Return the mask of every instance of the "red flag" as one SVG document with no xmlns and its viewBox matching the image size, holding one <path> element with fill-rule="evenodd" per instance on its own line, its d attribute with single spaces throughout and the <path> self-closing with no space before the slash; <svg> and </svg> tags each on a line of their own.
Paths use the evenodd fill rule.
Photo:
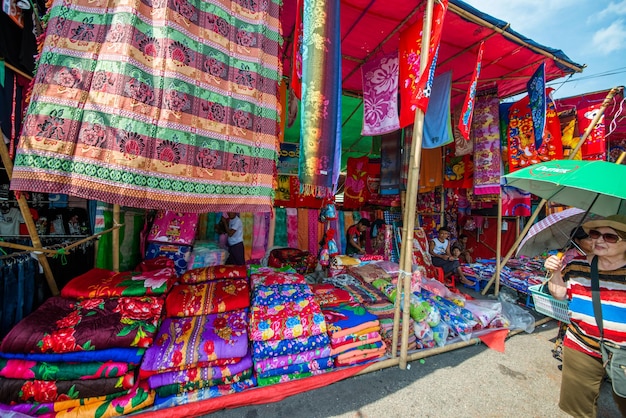
<svg viewBox="0 0 626 418">
<path fill-rule="evenodd" d="M 412 102 L 425 113 L 427 109 L 436 66 L 438 52 L 443 26 L 444 19 L 448 6 L 448 0 L 443 0 L 440 2 L 435 2 L 433 13 L 429 48 L 428 63 L 426 66 L 426 71 L 420 75 L 416 87 L 415 96 Z"/>
<path fill-rule="evenodd" d="M 458 127 L 461 134 L 468 142 L 473 113 L 477 84 L 481 69 L 481 65 L 484 47 L 484 40 L 480 45 L 477 57 L 476 65 L 472 77 L 471 82 L 464 101 L 460 119 L 459 117 Z"/>
</svg>

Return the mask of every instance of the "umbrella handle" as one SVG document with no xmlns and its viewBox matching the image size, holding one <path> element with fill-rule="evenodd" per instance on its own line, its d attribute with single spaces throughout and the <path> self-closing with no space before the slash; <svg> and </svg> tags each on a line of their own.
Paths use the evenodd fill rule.
<svg viewBox="0 0 626 418">
<path fill-rule="evenodd" d="M 542 286 L 549 282 L 551 279 L 554 272 L 549 270 L 548 270 L 545 275 L 544 279 L 541 284 Z M 555 255 L 560 259 L 562 259 L 564 255 L 564 253 L 563 252 L 559 252 Z"/>
</svg>

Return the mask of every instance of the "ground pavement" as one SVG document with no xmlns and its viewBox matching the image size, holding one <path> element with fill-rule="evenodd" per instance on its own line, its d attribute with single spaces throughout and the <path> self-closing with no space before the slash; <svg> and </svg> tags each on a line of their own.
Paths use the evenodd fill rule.
<svg viewBox="0 0 626 418">
<path fill-rule="evenodd" d="M 504 353 L 491 350 L 483 344 L 477 344 L 412 362 L 409 369 L 403 370 L 393 367 L 350 378 L 319 389 L 295 395 L 278 402 L 224 410 L 207 416 L 212 418 L 301 417 L 389 418 L 394 417 L 541 417 L 568 417 L 557 406 L 559 394 L 561 373 L 558 367 L 560 362 L 552 357 L 552 350 L 557 332 L 557 322 L 553 320 L 537 327 L 533 333 L 522 332 L 507 339 Z M 604 383 L 599 402 L 599 418 L 611 418 L 620 416 L 612 399 L 609 385 Z"/>
</svg>

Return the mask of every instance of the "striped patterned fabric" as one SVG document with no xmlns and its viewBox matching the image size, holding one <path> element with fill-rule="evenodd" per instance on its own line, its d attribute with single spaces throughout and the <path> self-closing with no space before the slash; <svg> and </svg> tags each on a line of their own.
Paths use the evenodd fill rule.
<svg viewBox="0 0 626 418">
<path fill-rule="evenodd" d="M 142 0 L 54 0 L 50 9 L 46 35 L 15 161 L 12 189 L 65 194 L 140 208 L 156 208 L 188 212 L 236 211 L 241 212 L 270 211 L 273 195 L 272 179 L 277 156 L 278 122 L 278 88 L 283 69 L 278 58 L 281 41 L 279 22 L 280 1 L 212 0 L 160 1 Z"/>
<path fill-rule="evenodd" d="M 597 357 L 601 357 L 598 344 L 599 332 L 594 315 L 591 294 L 591 283 L 590 264 L 585 260 L 573 260 L 563 271 L 563 278 L 567 281 L 570 313 L 570 323 L 564 341 L 565 346 Z M 604 332 L 604 339 L 622 345 L 626 344 L 626 284 L 624 280 L 626 273 L 626 266 L 609 272 L 600 271 L 599 276 Z"/>
</svg>

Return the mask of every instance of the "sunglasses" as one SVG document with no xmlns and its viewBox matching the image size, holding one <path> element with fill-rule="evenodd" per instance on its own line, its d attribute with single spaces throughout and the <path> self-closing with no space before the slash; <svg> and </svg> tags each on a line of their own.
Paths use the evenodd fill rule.
<svg viewBox="0 0 626 418">
<path fill-rule="evenodd" d="M 605 233 L 603 234 L 596 230 L 590 230 L 588 234 L 590 238 L 596 240 L 602 237 L 605 242 L 613 244 L 623 240 L 619 235 L 610 233 Z"/>
</svg>

